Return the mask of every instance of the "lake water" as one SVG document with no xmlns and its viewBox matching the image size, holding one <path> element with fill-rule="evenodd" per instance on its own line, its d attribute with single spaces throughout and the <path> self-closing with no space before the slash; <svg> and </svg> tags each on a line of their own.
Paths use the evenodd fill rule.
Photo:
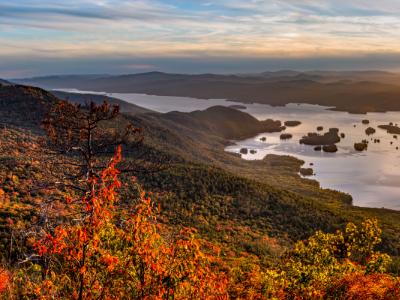
<svg viewBox="0 0 400 300">
<path fill-rule="evenodd" d="M 297 120 L 302 122 L 301 126 L 287 128 L 285 132 L 293 134 L 293 138 L 282 142 L 279 137 L 281 133 L 271 133 L 261 134 L 255 137 L 241 141 L 236 141 L 235 145 L 227 147 L 226 151 L 238 153 L 242 147 L 257 150 L 256 154 L 241 155 L 245 159 L 252 160 L 261 159 L 267 154 L 290 155 L 294 156 L 305 161 L 304 167 L 309 167 L 312 162 L 315 175 L 311 177 L 319 181 L 322 187 L 334 189 L 349 193 L 354 197 L 353 205 L 369 207 L 382 207 L 400 210 L 400 150 L 396 150 L 396 146 L 400 148 L 400 140 L 394 139 L 393 136 L 378 128 L 377 125 L 386 124 L 391 122 L 400 124 L 400 112 L 376 113 L 370 113 L 366 115 L 356 115 L 343 112 L 330 111 L 325 107 L 303 104 L 290 104 L 284 107 L 273 107 L 261 104 L 242 104 L 248 108 L 243 110 L 261 120 L 269 118 L 282 121 Z M 179 111 L 188 112 L 216 105 L 228 106 L 240 103 L 223 100 L 205 100 L 183 97 L 156 96 L 148 95 L 111 93 L 113 94 L 96 93 L 118 98 L 137 105 L 160 112 Z M 300 145 L 298 140 L 309 132 L 316 132 L 316 126 L 323 126 L 325 131 L 332 127 L 339 128 L 346 136 L 338 145 L 338 153 L 327 153 L 314 151 L 314 146 Z M 370 140 L 367 152 L 358 152 L 354 150 L 354 143 L 364 139 Z M 365 133 L 365 129 L 370 126 L 376 129 L 376 133 L 368 137 Z M 360 122 L 364 119 L 370 120 L 370 125 L 364 125 Z M 261 137 L 267 137 L 266 142 L 259 141 Z M 373 143 L 372 139 L 380 139 L 380 143 Z M 71 92 L 83 92 L 74 90 L 64 90 Z"/>
</svg>

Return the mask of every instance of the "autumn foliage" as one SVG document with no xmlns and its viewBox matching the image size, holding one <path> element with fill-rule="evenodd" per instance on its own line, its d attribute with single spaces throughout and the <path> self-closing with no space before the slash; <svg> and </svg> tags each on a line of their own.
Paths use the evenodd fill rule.
<svg viewBox="0 0 400 300">
<path fill-rule="evenodd" d="M 366 275 L 362 273 L 353 273 L 345 276 L 339 280 L 333 283 L 331 288 L 327 292 L 327 299 L 347 299 L 374 300 L 395 299 L 399 299 L 400 295 L 400 283 L 399 279 L 390 276 L 386 274 L 374 274 Z"/>
<path fill-rule="evenodd" d="M 58 214 L 50 222 L 45 214 L 46 222 L 23 232 L 29 237 L 20 241 L 26 242 L 22 260 L 5 264 L 7 270 L 0 267 L 0 299 L 11 299 L 229 299 L 400 299 L 400 279 L 387 271 L 392 257 L 376 250 L 382 241 L 380 228 L 376 219 L 368 219 L 357 225 L 350 222 L 341 230 L 331 233 L 317 231 L 310 237 L 285 248 L 277 247 L 275 239 L 267 237 L 258 240 L 259 244 L 286 250 L 279 251 L 273 261 L 249 252 L 231 254 L 227 246 L 201 239 L 203 235 L 195 229 L 160 221 L 160 209 L 134 178 L 129 182 L 122 182 L 120 171 L 123 141 L 140 131 L 130 126 L 120 134 L 114 135 L 111 141 L 102 139 L 104 122 L 116 118 L 118 110 L 105 104 L 99 107 L 92 105 L 83 113 L 79 107 L 62 103 L 53 109 L 46 121 L 46 130 L 53 143 L 53 151 L 68 153 L 75 181 L 61 182 L 64 189 L 59 188 L 53 197 L 63 198 L 49 203 Z M 0 200 L 10 198 L 10 194 L 0 188 Z M 18 226 L 10 219 L 7 226 L 15 231 Z M 116 147 L 116 151 L 111 159 L 106 153 Z M 16 184 L 20 180 L 12 174 L 9 179 Z M 130 189 L 130 194 L 123 193 L 123 187 Z M 23 149 L 33 148 L 28 145 Z"/>
<path fill-rule="evenodd" d="M 99 177 L 93 176 L 89 181 L 91 188 L 84 197 L 77 199 L 70 198 L 66 201 L 76 210 L 76 215 L 50 232 L 42 231 L 34 244 L 36 255 L 29 266 L 15 271 L 11 279 L 6 271 L 0 272 L 0 291 L 10 299 L 223 299 L 396 299 L 400 298 L 399 279 L 385 273 L 390 257 L 374 250 L 381 241 L 381 233 L 376 220 L 367 220 L 360 226 L 349 223 L 344 230 L 333 233 L 318 232 L 307 240 L 299 242 L 283 256 L 276 267 L 264 268 L 257 257 L 245 256 L 226 261 L 222 260 L 217 247 L 198 238 L 195 229 L 183 229 L 174 234 L 158 222 L 157 211 L 151 200 L 143 190 L 131 209 L 120 209 L 118 191 L 121 186 L 117 166 L 121 159 L 121 147 L 117 151 L 107 167 Z"/>
<path fill-rule="evenodd" d="M 118 177 L 116 166 L 121 161 L 121 149 L 120 147 L 107 168 L 102 173 L 101 178 L 90 178 L 93 183 L 93 190 L 82 199 L 80 205 L 86 209 L 83 218 L 59 226 L 52 232 L 43 232 L 42 237 L 35 244 L 35 248 L 41 259 L 38 271 L 42 274 L 28 283 L 20 296 L 47 299 L 69 298 L 74 299 L 195 299 L 227 299 L 227 278 L 212 265 L 217 262 L 217 258 L 203 252 L 201 241 L 195 238 L 195 231 L 190 229 L 182 230 L 177 238 L 168 242 L 159 234 L 159 227 L 151 199 L 142 192 L 136 206 L 129 212 L 119 211 L 116 205 L 118 201 L 117 191 L 121 184 Z M 14 281 L 27 279 L 22 277 Z"/>
<path fill-rule="evenodd" d="M 8 286 L 10 281 L 9 273 L 5 270 L 0 268 L 0 294 L 4 292 Z"/>
</svg>

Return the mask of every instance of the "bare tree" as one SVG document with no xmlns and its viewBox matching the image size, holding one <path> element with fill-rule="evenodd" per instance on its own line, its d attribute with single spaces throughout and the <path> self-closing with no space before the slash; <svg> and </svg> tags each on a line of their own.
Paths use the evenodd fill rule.
<svg viewBox="0 0 400 300">
<path fill-rule="evenodd" d="M 143 140 L 143 135 L 141 129 L 134 126 L 119 116 L 119 106 L 112 106 L 105 102 L 101 105 L 97 105 L 92 102 L 85 106 L 70 103 L 66 101 L 61 101 L 52 107 L 43 122 L 43 126 L 48 136 L 46 148 L 50 149 L 52 154 L 57 156 L 58 160 L 55 158 L 55 164 L 59 164 L 63 169 L 63 176 L 58 183 L 66 185 L 77 190 L 86 191 L 88 187 L 83 186 L 78 183 L 83 182 L 87 183 L 89 178 L 98 177 L 99 171 L 105 168 L 111 155 L 113 155 L 117 146 L 124 145 L 126 149 L 131 149 L 138 148 L 141 144 Z"/>
</svg>

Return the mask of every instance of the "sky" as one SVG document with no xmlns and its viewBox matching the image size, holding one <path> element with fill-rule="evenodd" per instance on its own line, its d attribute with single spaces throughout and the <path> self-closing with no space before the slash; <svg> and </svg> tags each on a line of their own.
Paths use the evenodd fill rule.
<svg viewBox="0 0 400 300">
<path fill-rule="evenodd" d="M 121 74 L 157 71 L 184 73 L 249 73 L 285 69 L 308 70 L 373 70 L 400 70 L 400 0 L 193 0 L 0 0 L 0 77 L 7 78 L 27 77 L 54 74 Z"/>
</svg>

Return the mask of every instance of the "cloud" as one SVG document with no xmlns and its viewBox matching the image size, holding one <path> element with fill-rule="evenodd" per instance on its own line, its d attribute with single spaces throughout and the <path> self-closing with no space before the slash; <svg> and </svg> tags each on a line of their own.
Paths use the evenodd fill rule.
<svg viewBox="0 0 400 300">
<path fill-rule="evenodd" d="M 0 57 L 10 62 L 25 57 L 41 60 L 65 59 L 86 60 L 97 57 L 113 60 L 121 57 L 152 59 L 158 57 L 182 58 L 187 63 L 186 58 L 226 57 L 259 58 L 301 58 L 368 55 L 379 53 L 397 54 L 400 50 L 400 2 L 396 0 L 292 0 L 217 0 L 213 1 L 185 0 L 71 0 L 67 1 L 45 0 L 1 0 L 0 5 Z M 137 61 L 131 65 L 148 65 L 147 62 Z"/>
</svg>

